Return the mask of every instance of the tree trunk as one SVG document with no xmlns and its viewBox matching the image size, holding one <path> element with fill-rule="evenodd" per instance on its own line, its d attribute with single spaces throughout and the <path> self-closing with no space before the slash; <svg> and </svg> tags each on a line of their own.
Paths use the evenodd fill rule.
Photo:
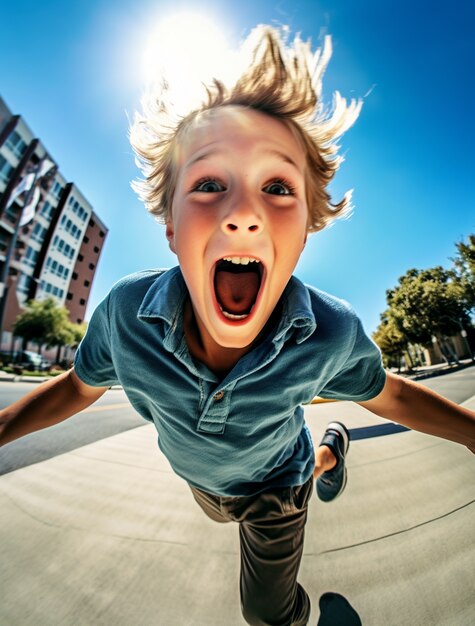
<svg viewBox="0 0 475 626">
<path fill-rule="evenodd" d="M 447 364 L 449 365 L 451 364 L 450 353 L 447 348 L 447 344 L 445 343 L 444 338 L 438 335 L 436 335 L 437 342 L 439 346 L 440 351 Z"/>
<path fill-rule="evenodd" d="M 405 358 L 406 358 L 409 363 L 409 370 L 413 370 L 414 366 L 411 355 L 409 349 L 407 349 L 404 353 Z"/>
</svg>

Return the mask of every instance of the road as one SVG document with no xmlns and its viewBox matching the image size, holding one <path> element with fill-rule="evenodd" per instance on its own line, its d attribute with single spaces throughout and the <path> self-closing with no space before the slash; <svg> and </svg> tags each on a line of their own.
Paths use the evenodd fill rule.
<svg viewBox="0 0 475 626">
<path fill-rule="evenodd" d="M 34 433 L 2 448 L 0 455 L 0 475 L 4 474 L 78 448 L 93 442 L 142 425 L 147 423 L 133 409 L 129 403 L 124 392 L 119 389 L 112 389 L 107 392 L 93 405 L 79 414 L 49 429 Z M 421 383 L 459 404 L 475 394 L 475 366 L 451 373 L 422 380 Z M 39 383 L 20 383 L 0 382 L 0 409 L 18 399 Z"/>
<path fill-rule="evenodd" d="M 89 408 L 61 423 L 47 429 L 33 433 L 23 438 L 4 446 L 0 451 L 0 475 L 45 460 L 124 431 L 146 424 L 147 422 L 136 413 L 128 401 L 122 389 L 111 389 Z M 37 388 L 38 383 L 11 382 L 0 382 L 0 408 L 4 407 L 18 399 L 32 389 Z"/>
<path fill-rule="evenodd" d="M 239 596 L 239 541 L 237 525 L 213 523 L 193 501 L 186 482 L 174 474 L 163 454 L 158 454 L 154 425 L 135 428 L 128 422 L 129 430 L 76 449 L 1 477 L 0 502 L 0 561 L 3 567 L 1 578 L 0 624 L 28 626 L 128 625 L 155 626 L 243 626 Z M 475 599 L 473 592 L 475 553 L 473 484 L 475 480 L 473 456 L 462 446 L 413 431 L 352 441 L 348 462 L 349 481 L 344 495 L 329 505 L 311 497 L 304 550 L 299 579 L 312 600 L 311 624 L 317 624 L 320 598 L 328 591 L 339 593 L 349 601 L 365 626 L 391 625 L 470 626 L 474 625 Z M 327 421 L 342 419 L 352 430 L 384 421 L 352 403 L 310 405 L 304 409 L 313 441 L 319 442 Z M 110 391 L 91 410 L 63 424 L 86 430 L 92 439 L 99 439 L 98 428 L 110 420 L 117 432 L 121 418 L 135 418 L 121 391 Z M 470 408 L 475 409 L 475 367 L 423 382 L 459 401 L 470 398 Z M 0 396 L 5 403 L 26 389 L 0 383 Z M 45 448 L 54 447 L 61 426 L 47 431 Z M 325 623 L 344 624 L 335 611 Z M 21 440 L 1 449 L 0 456 L 22 444 Z M 70 431 L 76 445 L 81 441 L 77 432 Z"/>
</svg>

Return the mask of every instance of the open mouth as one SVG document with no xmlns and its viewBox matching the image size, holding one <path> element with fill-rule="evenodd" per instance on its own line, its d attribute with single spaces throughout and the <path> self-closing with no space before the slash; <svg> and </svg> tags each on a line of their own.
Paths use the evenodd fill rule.
<svg viewBox="0 0 475 626">
<path fill-rule="evenodd" d="M 243 320 L 250 315 L 257 300 L 261 286 L 264 269 L 262 264 L 259 260 L 249 257 L 225 257 L 216 263 L 214 275 L 214 289 L 217 302 L 224 317 L 230 320 L 237 321 Z"/>
</svg>

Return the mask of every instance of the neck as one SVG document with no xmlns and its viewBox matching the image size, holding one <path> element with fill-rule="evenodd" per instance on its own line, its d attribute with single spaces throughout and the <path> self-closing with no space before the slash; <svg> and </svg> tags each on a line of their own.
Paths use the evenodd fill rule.
<svg viewBox="0 0 475 626">
<path fill-rule="evenodd" d="M 185 306 L 184 317 L 184 321 L 185 337 L 191 356 L 204 364 L 214 373 L 222 379 L 231 371 L 236 364 L 245 354 L 251 350 L 254 344 L 241 348 L 230 348 L 224 347 L 215 342 L 212 338 L 205 330 L 201 332 L 190 301 L 188 300 Z"/>
</svg>

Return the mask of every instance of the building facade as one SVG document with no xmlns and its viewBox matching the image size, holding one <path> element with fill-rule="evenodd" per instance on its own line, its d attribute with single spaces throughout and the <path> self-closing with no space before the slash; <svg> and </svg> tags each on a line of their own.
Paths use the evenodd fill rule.
<svg viewBox="0 0 475 626">
<path fill-rule="evenodd" d="M 40 140 L 36 138 L 22 118 L 12 113 L 0 97 L 0 306 L 1 350 L 12 350 L 12 324 L 29 299 L 42 300 L 49 297 L 67 308 L 71 322 L 80 323 L 84 320 L 88 299 L 108 230 L 76 185 L 66 180 Z"/>
</svg>

